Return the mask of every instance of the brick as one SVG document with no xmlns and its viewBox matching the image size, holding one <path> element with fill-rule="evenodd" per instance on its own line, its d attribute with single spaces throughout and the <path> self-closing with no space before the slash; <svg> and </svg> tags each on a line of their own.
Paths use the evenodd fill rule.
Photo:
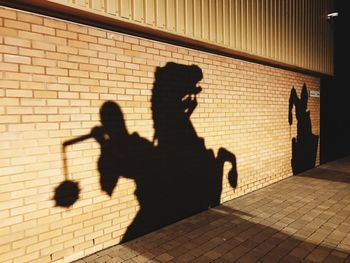
<svg viewBox="0 0 350 263">
<path fill-rule="evenodd" d="M 68 45 L 71 47 L 73 47 L 81 49 L 88 49 L 88 45 L 89 47 L 88 43 L 80 41 L 74 40 L 68 40 Z"/>
<path fill-rule="evenodd" d="M 55 28 L 59 29 L 66 30 L 67 26 L 67 23 L 63 22 L 65 21 L 61 21 L 54 19 L 52 19 L 44 18 L 44 25 L 47 27 L 51 28 Z"/>
<path fill-rule="evenodd" d="M 25 131 L 29 131 L 34 129 L 34 125 L 32 124 L 9 124 L 8 127 L 8 131 L 12 132 Z"/>
<path fill-rule="evenodd" d="M 47 105 L 50 106 L 69 106 L 69 101 L 65 100 L 55 99 L 51 99 L 47 100 Z M 57 109 L 52 107 L 51 109 L 52 111 Z M 52 113 L 54 112 L 49 112 Z"/>
<path fill-rule="evenodd" d="M 68 60 L 68 55 L 63 53 L 51 52 L 46 52 L 46 58 L 49 59 L 61 60 L 65 61 Z"/>
<path fill-rule="evenodd" d="M 15 80 L 30 81 L 34 78 L 33 77 L 31 74 L 25 73 L 9 72 L 5 72 L 5 78 L 11 80 Z"/>
<path fill-rule="evenodd" d="M 50 240 L 44 240 L 46 241 L 38 242 L 37 242 L 34 244 L 27 246 L 27 252 L 30 253 L 36 251 L 40 251 L 40 250 L 50 246 Z"/>
<path fill-rule="evenodd" d="M 57 29 L 56 32 L 56 36 L 70 39 L 77 39 L 78 35 L 77 33 L 69 31 L 63 30 L 61 30 Z"/>
<path fill-rule="evenodd" d="M 5 261 L 11 259 L 11 260 L 16 257 L 19 257 L 25 254 L 25 249 L 23 248 L 19 248 L 21 249 L 12 250 L 12 251 L 7 253 L 1 254 L 2 261 L 5 262 L 7 262 Z"/>
<path fill-rule="evenodd" d="M 0 50 L 5 54 L 18 54 L 18 48 L 13 46 L 4 45 L 0 45 Z"/>
<path fill-rule="evenodd" d="M 33 91 L 29 90 L 13 89 L 9 89 L 7 90 L 6 91 L 6 96 L 9 97 L 19 97 L 17 98 L 32 97 L 33 95 Z"/>
<path fill-rule="evenodd" d="M 37 83 L 39 82 L 43 82 L 44 84 L 50 82 L 55 82 L 53 83 L 57 82 L 57 76 L 52 76 L 44 74 L 38 75 L 40 74 L 34 74 L 32 78 L 33 81 Z"/>
<path fill-rule="evenodd" d="M 61 68 L 74 69 L 78 69 L 78 65 L 79 65 L 78 63 L 74 63 L 63 61 L 58 61 L 57 64 L 58 62 L 58 67 Z"/>
<path fill-rule="evenodd" d="M 70 24 L 70 23 L 66 26 L 68 27 L 68 31 L 71 31 L 84 34 L 87 34 L 87 27 L 82 25 L 74 24 Z"/>
<path fill-rule="evenodd" d="M 44 41 L 46 41 L 53 44 L 62 46 L 63 45 L 67 45 L 67 39 L 60 37 L 53 36 L 49 35 L 44 35 Z"/>
<path fill-rule="evenodd" d="M 54 44 L 38 41 L 33 41 L 32 44 L 32 48 L 35 49 L 43 50 L 48 51 L 56 51 L 56 46 Z"/>
<path fill-rule="evenodd" d="M 46 122 L 47 120 L 47 116 L 45 115 L 24 115 L 26 116 L 22 116 L 22 122 L 25 123 L 31 123 L 42 122 Z"/>
<path fill-rule="evenodd" d="M 0 228 L 5 227 L 3 226 L 8 226 L 22 222 L 23 222 L 23 217 L 22 215 L 18 215 L 18 216 L 11 217 L 4 219 L 0 221 Z"/>
<path fill-rule="evenodd" d="M 24 215 L 24 220 L 30 220 L 44 217 L 49 215 L 49 211 L 47 209 L 43 209 L 41 210 L 40 210 L 33 212 L 28 213 Z M 40 237 L 39 235 L 39 239 L 40 241 Z"/>
<path fill-rule="evenodd" d="M 89 58 L 83 56 L 69 55 L 68 57 L 68 61 L 72 62 L 85 63 L 89 63 Z"/>
<path fill-rule="evenodd" d="M 13 242 L 13 248 L 15 249 L 24 247 L 37 242 L 37 237 L 28 237 L 30 238 L 26 238 L 16 242 Z"/>
<path fill-rule="evenodd" d="M 55 68 L 46 68 L 46 74 L 51 75 L 64 76 L 68 76 L 68 71 L 67 69 Z"/>
<path fill-rule="evenodd" d="M 15 20 L 17 17 L 17 12 L 13 10 L 2 8 L 0 8 L 0 17 L 7 18 Z"/>
<path fill-rule="evenodd" d="M 28 262 L 32 262 L 39 257 L 39 252 L 35 252 L 33 253 L 29 253 L 31 254 L 26 253 L 25 255 L 18 257 L 14 258 L 13 262 L 16 263 Z"/>
<path fill-rule="evenodd" d="M 107 79 L 107 77 L 108 75 L 104 73 L 96 72 L 90 72 L 90 78 L 97 79 Z"/>
<path fill-rule="evenodd" d="M 1 80 L 0 78 L 0 87 L 3 88 L 12 88 L 16 89 L 17 88 L 18 90 L 19 86 L 19 82 L 18 81 L 8 80 Z M 5 100 L 8 98 L 0 98 L 0 100 Z"/>
<path fill-rule="evenodd" d="M 87 64 L 79 64 L 79 69 L 85 71 L 98 71 L 98 67 L 97 65 Z"/>
<path fill-rule="evenodd" d="M 105 31 L 88 27 L 88 34 L 94 36 L 105 38 L 106 38 L 107 35 Z"/>
<path fill-rule="evenodd" d="M 40 66 L 21 65 L 20 68 L 20 72 L 29 73 L 33 73 L 44 74 L 45 72 L 45 68 Z"/>
<path fill-rule="evenodd" d="M 51 130 L 58 129 L 59 125 L 56 123 L 37 123 L 36 126 L 37 129 L 40 130 Z"/>
<path fill-rule="evenodd" d="M 49 255 L 56 252 L 57 251 L 61 250 L 63 247 L 63 245 L 62 244 L 58 244 L 56 245 L 52 245 L 48 247 L 44 248 L 40 250 L 41 255 Z"/>
<path fill-rule="evenodd" d="M 18 35 L 20 38 L 27 39 L 36 40 L 40 41 L 44 40 L 44 35 L 41 35 L 43 34 L 27 31 L 18 31 Z"/>
<path fill-rule="evenodd" d="M 69 76 L 74 77 L 88 78 L 89 77 L 89 73 L 87 71 L 79 70 L 69 70 Z"/>
<path fill-rule="evenodd" d="M 4 22 L 4 26 L 6 27 L 19 29 L 26 30 L 28 30 L 26 31 L 30 30 L 30 24 L 28 23 L 18 21 L 14 20 L 5 19 Z"/>
<path fill-rule="evenodd" d="M 57 92 L 55 91 L 34 91 L 34 98 L 57 98 Z"/>
<path fill-rule="evenodd" d="M 43 57 L 45 56 L 45 52 L 41 50 L 36 50 L 25 48 L 19 48 L 19 54 L 24 56 L 35 57 Z"/>
<path fill-rule="evenodd" d="M 26 13 L 17 12 L 17 18 L 19 21 L 26 22 L 30 23 L 35 24 L 41 25 L 43 22 L 43 18 L 39 16 Z"/>
<path fill-rule="evenodd" d="M 17 64 L 5 63 L 0 62 L 0 66 L 2 70 L 7 71 L 11 71 L 18 72 L 19 68 Z"/>
<path fill-rule="evenodd" d="M 4 61 L 7 62 L 15 63 L 26 64 L 31 64 L 31 58 L 29 57 L 17 55 L 9 55 L 5 54 L 4 57 Z"/>
<path fill-rule="evenodd" d="M 5 37 L 4 39 L 4 43 L 7 45 L 14 46 L 25 47 L 29 48 L 31 46 L 31 42 L 28 40 L 18 38 L 14 37 Z"/>
<path fill-rule="evenodd" d="M 10 114 L 32 114 L 33 112 L 32 108 L 30 107 L 7 107 L 7 113 Z"/>
<path fill-rule="evenodd" d="M 57 61 L 55 60 L 46 59 L 42 58 L 32 58 L 32 64 L 35 65 L 51 67 L 56 67 L 57 63 Z"/>
<path fill-rule="evenodd" d="M 1 36 L 6 37 L 4 36 L 11 37 L 17 37 L 18 33 L 18 30 L 17 29 L 9 28 L 2 27 L 1 26 L 0 31 Z"/>
<path fill-rule="evenodd" d="M 98 57 L 98 52 L 93 50 L 83 49 L 79 49 L 78 51 L 79 55 L 83 56 L 92 57 L 96 57 L 94 58 Z"/>
<path fill-rule="evenodd" d="M 31 28 L 32 31 L 35 32 L 45 34 L 51 35 L 55 35 L 55 30 L 56 29 L 52 28 L 46 26 L 38 25 L 33 24 Z"/>
<path fill-rule="evenodd" d="M 62 99 L 74 99 L 79 98 L 79 93 L 75 92 L 58 92 L 58 97 Z"/>
<path fill-rule="evenodd" d="M 32 221 L 25 221 L 21 223 L 17 224 L 11 226 L 11 229 L 12 233 L 23 233 L 24 230 L 37 227 L 38 226 L 35 220 L 30 220 Z M 19 236 L 22 238 L 26 236 L 24 235 Z M 18 209 L 17 207 L 16 209 Z"/>
<path fill-rule="evenodd" d="M 57 52 L 71 54 L 76 54 L 77 56 L 78 52 L 78 49 L 74 47 L 68 46 L 57 46 Z"/>
</svg>

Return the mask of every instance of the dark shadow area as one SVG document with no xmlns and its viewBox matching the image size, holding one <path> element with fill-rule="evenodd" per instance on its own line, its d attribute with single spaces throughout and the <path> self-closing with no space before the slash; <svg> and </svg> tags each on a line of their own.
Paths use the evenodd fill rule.
<svg viewBox="0 0 350 263">
<path fill-rule="evenodd" d="M 350 261 L 350 246 L 348 242 L 349 232 L 349 190 L 350 176 L 346 176 L 342 173 L 350 166 L 350 156 L 341 160 L 323 165 L 318 167 L 228 202 L 215 208 L 203 212 L 129 242 L 102 250 L 95 254 L 92 259 L 99 261 L 108 258 L 111 262 L 115 260 L 119 262 L 206 262 L 222 263 L 243 262 L 325 262 L 329 263 Z M 319 172 L 321 168 L 332 171 L 331 176 Z M 338 183 L 340 177 L 345 184 Z"/>
<path fill-rule="evenodd" d="M 327 180 L 331 182 L 350 183 L 350 157 L 346 157 L 346 158 L 339 159 L 335 162 L 329 162 L 313 169 L 300 174 L 300 176 L 304 177 L 308 177 L 318 179 Z"/>
<path fill-rule="evenodd" d="M 197 106 L 197 95 L 203 89 L 197 85 L 203 76 L 200 68 L 194 65 L 190 66 L 167 62 L 166 66 L 157 68 L 152 93 L 152 113 L 155 133 L 153 143 L 135 133 L 130 134 L 126 128 L 123 114 L 117 103 L 110 101 L 105 102 L 100 109 L 101 126 L 94 127 L 89 134 L 64 142 L 63 147 L 74 144 L 89 138 L 94 138 L 100 145 L 101 153 L 98 163 L 101 190 L 111 197 L 120 177 L 134 179 L 136 186 L 135 195 L 141 207 L 134 220 L 128 228 L 121 242 L 123 242 L 145 234 L 204 210 L 219 205 L 222 190 L 223 170 L 225 162 L 229 162 L 232 166 L 227 176 L 232 187 L 236 187 L 237 181 L 236 160 L 235 156 L 224 148 L 220 148 L 216 156 L 212 150 L 206 148 L 204 139 L 198 136 L 192 123 L 190 117 Z M 64 154 L 64 165 L 66 180 L 55 189 L 55 200 L 57 206 L 69 207 L 78 200 L 79 188 L 76 183 L 68 180 L 66 159 Z"/>
<path fill-rule="evenodd" d="M 348 1 L 336 0 L 334 11 L 339 12 L 339 16 L 329 21 L 328 26 L 334 33 L 334 76 L 322 76 L 321 81 L 321 141 L 320 145 L 321 149 L 320 154 L 321 163 L 325 163 L 331 161 L 350 155 L 350 105 L 349 100 L 350 96 L 349 79 L 349 68 L 348 64 L 350 60 L 350 39 L 347 34 L 350 22 L 350 9 Z"/>
<path fill-rule="evenodd" d="M 319 226 L 305 227 L 298 230 L 293 227 L 304 223 L 306 226 L 309 222 L 301 220 L 294 222 L 277 224 L 277 217 L 271 217 L 267 219 L 259 218 L 257 223 L 253 216 L 224 206 L 220 206 L 216 209 L 211 209 L 195 216 L 142 237 L 118 246 L 109 248 L 98 253 L 102 259 L 105 254 L 115 257 L 122 262 L 146 262 L 166 258 L 175 258 L 174 262 L 206 262 L 221 263 L 244 262 L 345 262 L 350 259 L 349 251 L 331 244 L 327 245 L 318 241 L 312 242 L 310 238 Z M 292 211 L 289 219 L 295 218 Z M 275 223 L 274 227 L 268 226 Z M 290 223 L 291 227 L 287 227 Z"/>
<path fill-rule="evenodd" d="M 308 93 L 307 88 L 305 83 L 302 88 L 300 99 L 298 96 L 294 87 L 292 89 L 290 94 L 289 103 L 289 111 L 288 120 L 290 125 L 292 125 L 293 119 L 292 113 L 293 105 L 295 108 L 295 112 L 297 123 L 297 136 L 292 139 L 292 158 L 291 163 L 293 175 L 295 175 L 315 167 L 316 157 L 317 153 L 318 139 L 317 135 L 312 134 L 312 126 L 310 117 L 310 113 L 307 109 L 308 97 Z"/>
</svg>

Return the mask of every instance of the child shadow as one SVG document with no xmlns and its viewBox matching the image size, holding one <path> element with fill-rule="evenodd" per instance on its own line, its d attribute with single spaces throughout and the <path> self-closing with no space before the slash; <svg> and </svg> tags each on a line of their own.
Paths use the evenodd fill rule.
<svg viewBox="0 0 350 263">
<path fill-rule="evenodd" d="M 289 100 L 289 124 L 291 125 L 293 120 L 292 111 L 293 106 L 295 106 L 295 113 L 297 121 L 297 136 L 292 139 L 292 156 L 291 163 L 293 175 L 295 175 L 315 167 L 318 143 L 318 136 L 312 133 L 312 126 L 310 116 L 310 111 L 307 111 L 308 95 L 306 84 L 304 84 L 302 88 L 301 94 L 299 98 L 294 87 L 292 88 Z"/>
</svg>

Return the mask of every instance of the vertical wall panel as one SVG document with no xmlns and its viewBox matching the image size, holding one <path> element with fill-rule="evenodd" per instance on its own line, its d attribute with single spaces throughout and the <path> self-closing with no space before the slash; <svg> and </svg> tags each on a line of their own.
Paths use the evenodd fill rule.
<svg viewBox="0 0 350 263">
<path fill-rule="evenodd" d="M 265 19 L 265 39 L 266 47 L 265 45 L 266 51 L 266 55 L 267 57 L 271 57 L 271 49 L 272 41 L 271 27 L 272 29 L 271 20 L 272 22 L 271 13 L 271 1 L 273 0 L 266 0 L 265 3 L 265 8 L 266 12 Z"/>
<path fill-rule="evenodd" d="M 202 20 L 202 38 L 207 41 L 209 40 L 209 29 L 210 25 L 209 21 L 210 21 L 209 17 L 210 13 L 209 8 L 209 1 L 211 0 L 202 0 L 202 14 L 201 14 L 203 19 Z"/>
<path fill-rule="evenodd" d="M 216 38 L 217 43 L 222 44 L 223 44 L 223 0 L 216 0 L 216 24 L 217 40 Z"/>
<path fill-rule="evenodd" d="M 99 11 L 104 11 L 104 1 L 102 0 L 94 0 L 96 1 L 91 1 L 91 5 L 89 5 L 93 8 L 92 9 Z"/>
<path fill-rule="evenodd" d="M 252 1 L 245 1 L 246 3 L 246 48 L 248 52 L 251 52 L 252 50 L 252 13 Z"/>
<path fill-rule="evenodd" d="M 247 47 L 247 1 L 243 0 L 241 0 L 240 7 L 241 5 L 241 11 L 240 9 L 241 15 L 241 32 L 242 36 L 241 41 L 241 47 L 243 51 L 246 51 Z"/>
<path fill-rule="evenodd" d="M 234 33 L 236 23 L 235 22 L 235 1 L 229 1 L 229 19 L 230 27 L 229 31 L 230 37 L 230 48 L 234 49 L 235 47 L 235 31 Z"/>
<path fill-rule="evenodd" d="M 197 38 L 201 38 L 202 36 L 202 1 L 200 0 L 194 0 L 194 10 L 193 14 L 194 18 L 194 36 Z"/>
<path fill-rule="evenodd" d="M 185 3 L 186 3 L 185 8 L 185 13 L 186 13 L 185 17 L 186 31 L 186 35 L 193 37 L 194 33 L 194 20 L 193 11 L 194 13 L 193 6 L 193 0 L 186 0 Z"/>
<path fill-rule="evenodd" d="M 229 46 L 230 44 L 230 26 L 231 28 L 230 21 L 229 3 L 230 1 L 228 0 L 223 0 L 223 43 L 225 46 Z"/>
<path fill-rule="evenodd" d="M 165 0 L 156 0 L 156 26 L 160 28 L 165 28 L 166 26 L 166 8 L 165 10 L 166 5 Z"/>
<path fill-rule="evenodd" d="M 176 11 L 175 0 L 166 0 L 166 26 L 167 30 L 171 31 L 175 31 L 176 20 Z"/>
<path fill-rule="evenodd" d="M 118 11 L 118 0 L 107 0 L 106 3 L 106 12 L 111 15 L 117 15 Z"/>
<path fill-rule="evenodd" d="M 185 32 L 185 0 L 177 0 L 176 3 L 176 32 L 181 33 L 179 34 L 184 34 Z"/>
<path fill-rule="evenodd" d="M 85 0 L 76 0 L 75 3 L 76 4 L 83 7 L 86 7 L 88 2 Z"/>
<path fill-rule="evenodd" d="M 132 10 L 133 14 L 133 20 L 137 21 L 138 22 L 143 22 L 144 20 L 144 5 L 143 7 L 144 1 L 142 0 L 133 0 Z"/>
<path fill-rule="evenodd" d="M 145 20 L 146 24 L 154 26 L 155 24 L 155 1 L 157 0 L 145 0 Z"/>
<path fill-rule="evenodd" d="M 217 14 L 216 9 L 217 11 L 216 5 L 216 1 L 218 0 L 212 0 L 208 2 L 210 2 L 209 9 L 209 19 L 210 27 L 209 29 L 210 41 L 215 42 L 216 42 L 217 38 L 217 23 L 216 18 Z"/>
<path fill-rule="evenodd" d="M 330 74 L 333 72 L 333 44 L 332 40 L 333 32 L 331 22 L 326 19 L 327 12 L 333 11 L 333 0 L 58 0 L 52 2 L 74 6 L 78 8 L 87 8 L 104 15 L 115 16 L 116 20 L 120 19 L 169 32 L 188 38 L 210 43 L 241 52 L 246 52 L 257 57 L 266 58 L 307 69 Z"/>
<path fill-rule="evenodd" d="M 266 51 L 266 11 L 264 11 L 266 6 L 266 0 L 261 0 L 261 36 L 261 56 L 265 57 L 267 56 Z"/>
<path fill-rule="evenodd" d="M 259 16 L 258 17 L 257 6 L 257 0 L 253 0 L 252 3 L 251 15 L 252 23 L 252 32 L 251 36 L 252 42 L 252 51 L 258 52 L 256 51 L 258 50 L 257 43 L 258 39 L 257 30 L 257 20 Z"/>
<path fill-rule="evenodd" d="M 130 19 L 131 17 L 131 0 L 120 0 L 120 14 L 122 18 Z M 94 2 L 93 0 L 92 2 Z"/>
</svg>

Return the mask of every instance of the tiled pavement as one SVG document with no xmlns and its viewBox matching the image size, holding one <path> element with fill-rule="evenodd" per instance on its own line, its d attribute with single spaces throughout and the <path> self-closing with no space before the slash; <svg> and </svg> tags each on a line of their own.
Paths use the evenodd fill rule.
<svg viewBox="0 0 350 263">
<path fill-rule="evenodd" d="M 127 243 L 109 248 L 82 259 L 76 262 L 123 262 L 127 263 L 142 262 L 196 262 L 200 263 L 213 262 L 217 263 L 236 262 L 350 262 L 350 158 L 346 158 L 322 166 L 297 176 L 292 177 L 224 204 L 214 209 L 209 210 Z"/>
</svg>

